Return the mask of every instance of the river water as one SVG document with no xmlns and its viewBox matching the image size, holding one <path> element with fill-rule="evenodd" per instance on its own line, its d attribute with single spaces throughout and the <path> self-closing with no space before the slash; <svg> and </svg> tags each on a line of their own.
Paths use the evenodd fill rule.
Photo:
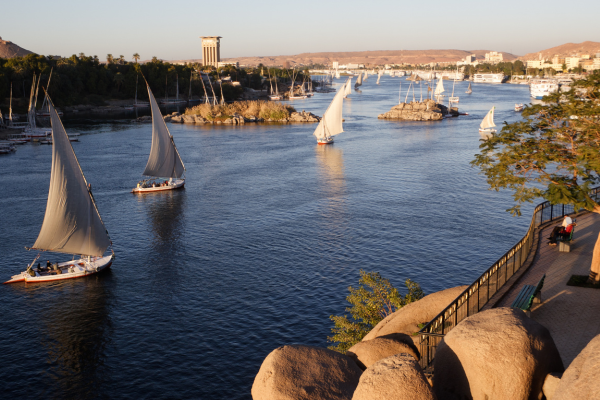
<svg viewBox="0 0 600 400">
<path fill-rule="evenodd" d="M 426 293 L 470 283 L 525 234 L 533 207 L 526 207 L 522 218 L 511 217 L 505 210 L 513 205 L 510 194 L 488 191 L 484 177 L 469 165 L 480 144 L 477 125 L 493 105 L 496 109 L 496 123 L 519 120 L 513 104 L 529 101 L 528 86 L 473 84 L 473 95 L 465 95 L 467 82 L 456 83 L 461 110 L 471 115 L 432 123 L 377 120 L 377 116 L 397 103 L 399 83 L 405 91 L 409 84 L 402 78 L 383 77 L 379 87 L 372 77 L 344 103 L 345 130 L 332 146 L 317 146 L 312 134 L 315 124 L 223 126 L 169 125 L 187 169 L 185 190 L 140 196 L 130 193 L 143 171 L 150 148 L 150 125 L 121 121 L 64 121 L 68 130 L 83 133 L 79 142 L 73 145 L 87 179 L 92 183 L 98 207 L 115 246 L 116 259 L 111 269 L 97 276 L 58 283 L 0 286 L 0 393 L 7 398 L 114 398 L 249 399 L 251 385 L 265 355 L 281 345 L 296 343 L 326 347 L 332 325 L 328 316 L 345 312 L 347 287 L 357 284 L 360 269 L 379 272 L 399 288 L 407 277 L 420 283 Z M 34 243 L 44 215 L 50 174 L 51 146 L 27 144 L 11 155 L 0 157 L 1 262 L 0 271 L 2 282 L 25 268 L 36 254 L 23 250 Z M 294 102 L 295 108 L 322 115 L 334 93 Z M 43 255 L 41 260 L 61 261 L 58 255 Z"/>
</svg>

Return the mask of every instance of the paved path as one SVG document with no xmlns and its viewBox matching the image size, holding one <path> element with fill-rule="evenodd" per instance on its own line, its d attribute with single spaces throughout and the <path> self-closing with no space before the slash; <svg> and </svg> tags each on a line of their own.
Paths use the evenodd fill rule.
<svg viewBox="0 0 600 400">
<path fill-rule="evenodd" d="M 600 215 L 589 213 L 578 217 L 574 238 L 570 253 L 558 252 L 558 246 L 547 246 L 547 239 L 554 225 L 545 228 L 541 235 L 537 254 L 530 268 L 497 306 L 509 307 L 525 283 L 535 285 L 545 273 L 546 277 L 542 291 L 542 303 L 532 307 L 532 318 L 549 329 L 561 355 L 565 368 L 569 365 L 590 340 L 600 333 L 600 289 L 594 289 L 566 286 L 571 275 L 588 275 L 594 246 L 600 230 Z"/>
</svg>

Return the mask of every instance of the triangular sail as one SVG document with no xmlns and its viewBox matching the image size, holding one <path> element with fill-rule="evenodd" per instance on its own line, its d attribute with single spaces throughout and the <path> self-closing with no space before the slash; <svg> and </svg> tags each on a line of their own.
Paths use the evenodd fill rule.
<svg viewBox="0 0 600 400">
<path fill-rule="evenodd" d="M 378 76 L 376 83 L 378 86 L 380 83 L 381 73 L 379 73 Z"/>
<path fill-rule="evenodd" d="M 52 165 L 49 191 L 45 216 L 38 238 L 32 248 L 46 251 L 93 256 L 102 256 L 110 243 L 110 239 L 89 191 L 88 186 L 66 132 L 58 115 L 49 98 L 48 103 L 52 128 Z"/>
<path fill-rule="evenodd" d="M 443 79 L 440 78 L 437 85 L 434 93 L 435 95 L 439 95 L 443 93 L 445 91 L 444 88 L 443 83 Z"/>
<path fill-rule="evenodd" d="M 357 78 L 357 80 L 355 84 L 355 87 L 358 87 L 362 85 L 362 81 L 363 81 L 362 77 L 362 73 L 360 73 Z"/>
<path fill-rule="evenodd" d="M 344 88 L 344 97 L 346 97 L 351 94 L 351 81 L 352 77 L 348 78 L 347 82 Z"/>
<path fill-rule="evenodd" d="M 179 178 L 184 175 L 185 168 L 177 151 L 169 131 L 161 114 L 157 103 L 149 86 L 147 85 L 152 115 L 152 145 L 148 161 L 145 169 L 142 175 L 165 178 Z"/>
<path fill-rule="evenodd" d="M 9 107 L 9 122 L 12 126 L 12 119 L 13 121 L 12 114 L 12 81 L 11 84 L 10 94 Z"/>
<path fill-rule="evenodd" d="M 322 139 L 336 135 L 343 132 L 342 120 L 343 102 L 344 94 L 345 90 L 339 90 L 337 93 L 324 114 L 315 131 L 314 134 L 318 139 Z"/>
<path fill-rule="evenodd" d="M 479 128 L 484 129 L 491 128 L 496 126 L 494 123 L 494 107 L 492 107 L 492 108 L 488 113 L 481 123 Z"/>
</svg>

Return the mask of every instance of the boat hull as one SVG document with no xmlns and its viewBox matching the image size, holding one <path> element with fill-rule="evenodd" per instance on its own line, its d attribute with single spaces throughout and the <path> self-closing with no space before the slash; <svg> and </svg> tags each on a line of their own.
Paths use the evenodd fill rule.
<svg viewBox="0 0 600 400">
<path fill-rule="evenodd" d="M 333 138 L 327 138 L 325 139 L 317 139 L 317 144 L 320 145 L 326 145 L 335 143 Z"/>
<path fill-rule="evenodd" d="M 479 131 L 481 133 L 495 133 L 497 132 L 496 129 L 487 128 L 485 129 L 480 128 Z"/>
<path fill-rule="evenodd" d="M 65 262 L 58 264 L 59 273 L 55 270 L 49 271 L 45 270 L 41 271 L 33 269 L 35 276 L 32 276 L 25 271 L 20 274 L 12 276 L 9 281 L 4 282 L 4 284 L 10 284 L 19 282 L 32 283 L 38 283 L 55 281 L 80 278 L 98 273 L 112 265 L 113 255 L 102 257 L 95 257 L 90 260 L 82 259 Z"/>
<path fill-rule="evenodd" d="M 155 192 L 180 189 L 184 187 L 185 181 L 183 180 L 175 180 L 174 179 L 173 184 L 166 186 L 161 186 L 142 188 L 144 187 L 137 187 L 132 190 L 132 193 L 144 193 Z"/>
</svg>

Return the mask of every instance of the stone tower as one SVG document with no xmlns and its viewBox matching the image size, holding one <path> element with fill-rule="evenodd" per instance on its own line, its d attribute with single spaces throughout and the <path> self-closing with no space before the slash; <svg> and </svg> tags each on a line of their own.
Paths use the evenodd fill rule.
<svg viewBox="0 0 600 400">
<path fill-rule="evenodd" d="M 201 37 L 202 41 L 202 53 L 203 65 L 209 65 L 213 66 L 217 68 L 220 61 L 220 36 L 211 36 L 207 37 Z"/>
</svg>

